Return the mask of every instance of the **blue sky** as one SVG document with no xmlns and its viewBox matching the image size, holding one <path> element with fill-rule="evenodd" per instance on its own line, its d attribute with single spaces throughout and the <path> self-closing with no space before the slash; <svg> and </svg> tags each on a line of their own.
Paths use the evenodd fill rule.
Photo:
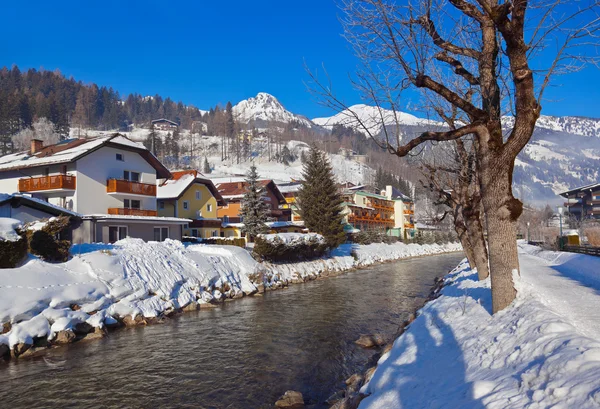
<svg viewBox="0 0 600 409">
<path fill-rule="evenodd" d="M 356 67 L 356 61 L 341 34 L 341 26 L 337 19 L 338 10 L 332 0 L 283 1 L 279 0 L 181 1 L 161 2 L 152 0 L 62 1 L 12 1 L 3 5 L 0 34 L 4 40 L 0 44 L 0 66 L 16 64 L 22 69 L 43 67 L 48 70 L 60 69 L 62 73 L 82 81 L 113 87 L 123 95 L 133 92 L 152 95 L 157 94 L 204 108 L 229 101 L 235 103 L 263 91 L 273 94 L 291 111 L 311 117 L 330 115 L 330 110 L 317 104 L 304 85 L 308 78 L 304 68 L 304 60 L 312 68 L 319 68 L 323 63 L 333 79 L 337 91 L 349 104 L 362 102 L 349 84 L 348 75 Z M 600 117 L 600 70 L 587 69 L 583 72 L 560 79 L 562 86 L 550 89 L 543 113 L 553 115 L 576 115 Z"/>
</svg>

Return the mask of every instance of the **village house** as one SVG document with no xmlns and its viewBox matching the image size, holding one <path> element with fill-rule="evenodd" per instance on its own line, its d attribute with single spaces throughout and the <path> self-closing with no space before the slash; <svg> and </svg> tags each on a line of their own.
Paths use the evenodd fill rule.
<svg viewBox="0 0 600 409">
<path fill-rule="evenodd" d="M 360 190 L 347 190 L 342 193 L 343 205 L 344 222 L 351 227 L 349 230 L 377 230 L 388 234 L 390 230 L 394 228 L 395 224 L 394 216 L 395 208 L 394 201 L 384 196 Z"/>
<path fill-rule="evenodd" d="M 226 202 L 220 194 L 211 180 L 202 177 L 197 170 L 172 171 L 172 178 L 165 180 L 159 180 L 157 189 L 158 215 L 168 217 L 180 217 L 192 220 L 184 228 L 183 235 L 202 238 L 216 237 L 220 236 L 222 220 L 217 217 L 218 206 L 225 206 Z"/>
<path fill-rule="evenodd" d="M 564 204 L 568 212 L 578 220 L 593 219 L 600 219 L 600 183 L 596 183 L 580 187 L 561 193 L 559 195 L 567 199 L 567 200 Z"/>
<path fill-rule="evenodd" d="M 388 185 L 385 190 L 382 190 L 381 195 L 394 202 L 394 224 L 393 228 L 389 230 L 388 234 L 405 239 L 411 239 L 415 237 L 416 230 L 414 218 L 414 203 L 412 199 L 405 195 L 395 188 Z"/>
<path fill-rule="evenodd" d="M 246 237 L 242 231 L 243 223 L 243 219 L 240 214 L 242 206 L 242 202 L 246 189 L 247 182 L 243 181 L 219 183 L 216 186 L 220 194 L 228 202 L 223 206 L 219 206 L 217 217 L 223 220 L 221 237 Z M 290 221 L 291 215 L 291 209 L 279 209 L 280 205 L 286 204 L 285 198 L 272 180 L 262 180 L 257 182 L 266 190 L 265 199 L 270 207 L 270 217 L 273 221 L 282 222 L 286 222 Z"/>
<path fill-rule="evenodd" d="M 170 178 L 171 174 L 158 159 L 143 146 L 119 134 L 94 138 L 66 140 L 54 145 L 44 146 L 42 141 L 32 139 L 31 150 L 0 157 L 0 193 L 19 193 L 80 214 L 82 221 L 81 226 L 73 232 L 73 240 L 77 243 L 102 242 L 113 242 L 129 236 L 149 240 L 181 239 L 183 226 L 189 221 L 184 219 L 159 217 L 156 208 L 156 178 Z"/>
<path fill-rule="evenodd" d="M 179 124 L 173 121 L 163 118 L 159 119 L 153 120 L 151 122 L 155 129 L 158 130 L 169 131 L 173 131 L 179 128 Z"/>
<path fill-rule="evenodd" d="M 291 221 L 296 222 L 301 222 L 302 220 L 297 203 L 297 196 L 302 184 L 299 182 L 291 181 L 293 182 L 276 183 L 279 190 L 285 198 L 285 204 L 280 205 L 280 209 L 289 209 L 291 212 Z"/>
</svg>

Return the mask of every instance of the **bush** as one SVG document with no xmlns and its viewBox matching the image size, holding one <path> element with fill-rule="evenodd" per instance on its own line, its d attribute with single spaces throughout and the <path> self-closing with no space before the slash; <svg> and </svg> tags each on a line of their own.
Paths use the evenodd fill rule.
<svg viewBox="0 0 600 409">
<path fill-rule="evenodd" d="M 35 255 L 41 258 L 45 261 L 54 262 L 64 262 L 68 260 L 71 244 L 70 240 L 65 239 L 69 234 L 69 229 L 71 221 L 70 217 L 64 216 L 50 218 L 41 229 L 31 229 L 27 231 L 30 253 Z"/>
<path fill-rule="evenodd" d="M 227 238 L 221 237 L 212 237 L 210 238 L 206 238 L 201 240 L 202 244 L 217 245 L 231 245 L 241 247 L 246 247 L 246 242 L 244 238 L 235 238 L 231 237 Z"/>
<path fill-rule="evenodd" d="M 253 252 L 253 256 L 260 261 L 264 260 L 273 262 L 290 261 L 297 261 L 308 260 L 320 257 L 328 250 L 328 246 L 316 236 L 309 237 L 308 239 L 292 243 L 286 243 L 279 236 L 272 239 L 266 239 L 263 235 L 256 236 Z"/>
<path fill-rule="evenodd" d="M 397 242 L 402 241 L 400 237 L 392 236 L 388 235 L 381 231 L 377 230 L 362 230 L 361 232 L 355 233 L 350 234 L 350 240 L 354 243 L 364 245 L 375 243 L 381 243 L 392 244 Z"/>
<path fill-rule="evenodd" d="M 24 259 L 27 254 L 27 239 L 21 234 L 21 238 L 16 241 L 0 241 L 0 268 L 14 268 Z"/>
</svg>

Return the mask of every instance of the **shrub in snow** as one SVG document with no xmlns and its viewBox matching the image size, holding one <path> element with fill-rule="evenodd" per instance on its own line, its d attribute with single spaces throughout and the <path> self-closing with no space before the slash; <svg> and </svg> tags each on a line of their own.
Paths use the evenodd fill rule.
<svg viewBox="0 0 600 409">
<path fill-rule="evenodd" d="M 256 237 L 253 252 L 254 257 L 259 260 L 263 260 L 275 262 L 282 261 L 291 261 L 308 260 L 320 257 L 329 249 L 322 235 L 311 233 L 307 234 L 293 233 L 281 233 L 277 234 L 260 235 Z"/>
<path fill-rule="evenodd" d="M 18 220 L 7 218 L 0 218 L 0 268 L 14 268 L 20 261 L 24 259 L 27 253 L 27 241 L 24 235 L 20 229 L 20 223 Z"/>
<path fill-rule="evenodd" d="M 201 240 L 201 242 L 205 244 L 222 245 L 232 245 L 240 247 L 246 247 L 246 242 L 244 238 L 230 237 L 225 238 L 223 237 L 211 237 L 207 238 Z"/>
<path fill-rule="evenodd" d="M 350 234 L 350 240 L 357 244 L 366 245 L 374 243 L 383 243 L 392 244 L 400 241 L 400 237 L 391 236 L 387 235 L 383 232 L 376 230 L 362 230 L 361 232 Z"/>
<path fill-rule="evenodd" d="M 63 262 L 68 260 L 71 241 L 64 239 L 67 235 L 71 221 L 69 216 L 61 216 L 51 218 L 39 228 L 31 228 L 28 230 L 29 248 L 30 252 L 46 261 L 57 262 Z M 35 227 L 37 223 L 32 226 L 30 227 Z"/>
</svg>

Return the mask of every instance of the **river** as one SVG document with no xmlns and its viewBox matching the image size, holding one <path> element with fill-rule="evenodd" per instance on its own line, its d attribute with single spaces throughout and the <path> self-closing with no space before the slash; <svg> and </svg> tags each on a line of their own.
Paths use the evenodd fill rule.
<svg viewBox="0 0 600 409">
<path fill-rule="evenodd" d="M 0 407 L 9 408 L 182 408 L 219 409 L 272 408 L 275 401 L 287 390 L 299 390 L 313 409 L 326 408 L 325 400 L 336 391 L 344 388 L 344 380 L 354 373 L 364 371 L 376 351 L 363 349 L 353 344 L 360 334 L 380 333 L 390 341 L 401 323 L 426 299 L 435 278 L 455 267 L 463 256 L 455 253 L 405 260 L 365 268 L 335 277 L 292 286 L 287 289 L 265 293 L 263 297 L 248 297 L 223 304 L 221 308 L 182 314 L 161 324 L 120 330 L 101 340 L 76 343 L 67 347 L 50 350 L 42 356 L 0 364 Z"/>
</svg>

